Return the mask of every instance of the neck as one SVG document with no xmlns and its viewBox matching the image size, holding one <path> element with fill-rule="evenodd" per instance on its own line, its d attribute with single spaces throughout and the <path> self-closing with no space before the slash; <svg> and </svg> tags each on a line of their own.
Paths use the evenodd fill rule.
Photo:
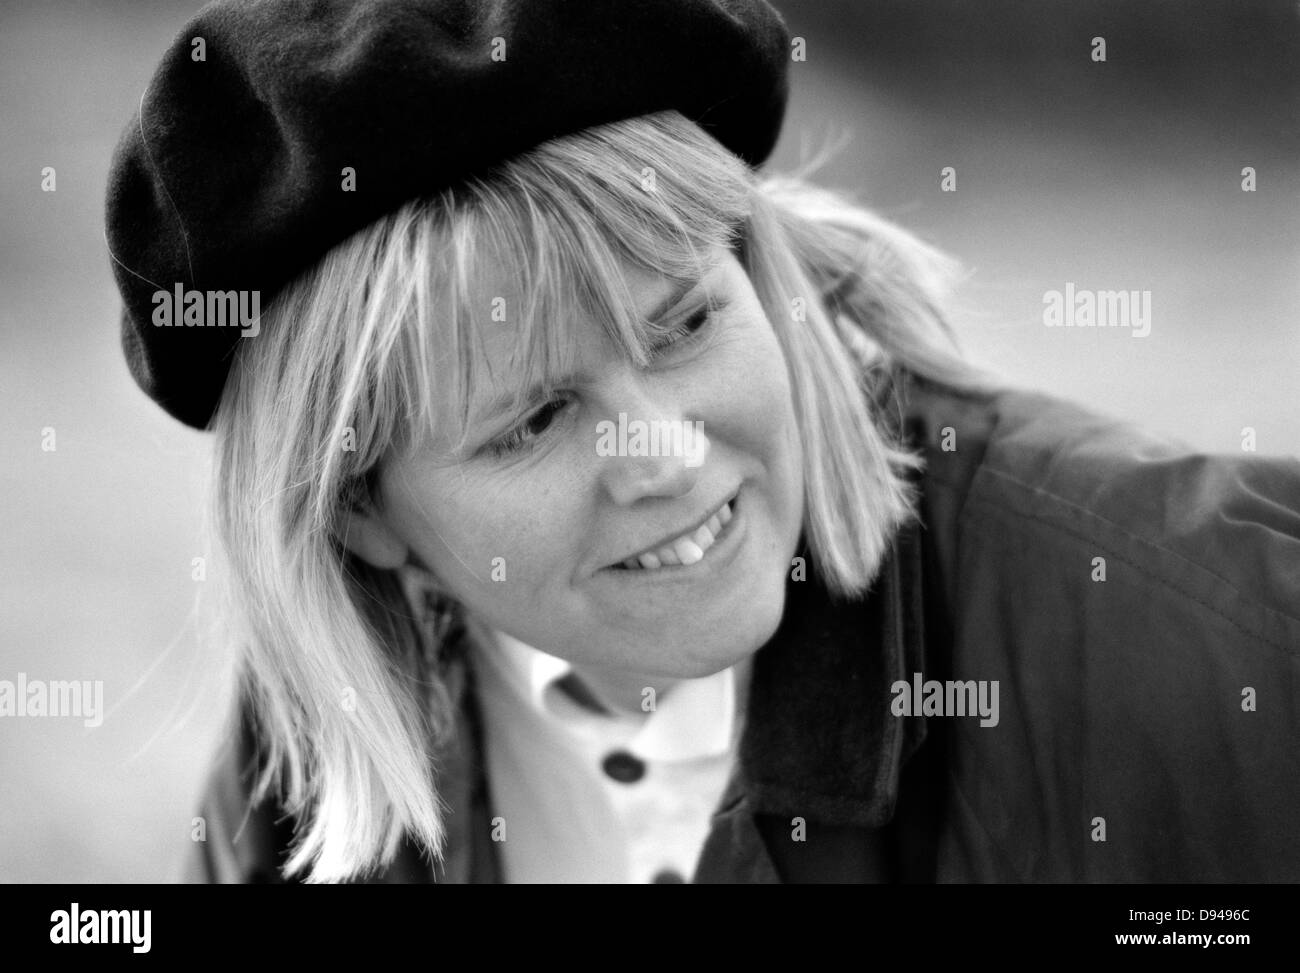
<svg viewBox="0 0 1300 973">
<path fill-rule="evenodd" d="M 565 690 L 579 702 L 588 705 L 594 703 L 603 710 L 621 715 L 645 715 L 653 711 L 654 706 L 681 680 L 585 664 L 575 665 L 572 670 L 577 677 L 576 684 L 565 685 Z"/>
</svg>

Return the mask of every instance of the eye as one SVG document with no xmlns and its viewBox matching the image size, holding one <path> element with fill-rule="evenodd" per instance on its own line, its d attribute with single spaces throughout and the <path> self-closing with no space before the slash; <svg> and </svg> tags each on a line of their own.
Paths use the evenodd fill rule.
<svg viewBox="0 0 1300 973">
<path fill-rule="evenodd" d="M 554 398 L 544 404 L 512 430 L 489 445 L 488 448 L 493 455 L 504 456 L 518 452 L 528 447 L 550 427 L 555 416 L 568 402 L 563 398 Z"/>
<path fill-rule="evenodd" d="M 652 351 L 658 353 L 672 346 L 693 338 L 708 327 L 714 314 L 718 313 L 725 307 L 725 303 L 716 303 L 700 308 L 678 327 L 662 334 L 659 340 L 655 342 Z"/>
</svg>

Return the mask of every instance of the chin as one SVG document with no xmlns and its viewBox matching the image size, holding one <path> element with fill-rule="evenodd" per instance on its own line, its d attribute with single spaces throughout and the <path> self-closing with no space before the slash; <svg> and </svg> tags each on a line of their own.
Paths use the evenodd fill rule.
<svg viewBox="0 0 1300 973">
<path fill-rule="evenodd" d="M 785 588 L 783 583 L 773 586 L 772 592 L 764 589 L 757 592 L 749 607 L 733 616 L 744 625 L 711 628 L 708 632 L 684 637 L 678 644 L 689 643 L 694 649 L 680 658 L 679 671 L 672 674 L 675 678 L 703 678 L 736 664 L 750 656 L 767 643 L 779 626 L 784 608 Z"/>
</svg>

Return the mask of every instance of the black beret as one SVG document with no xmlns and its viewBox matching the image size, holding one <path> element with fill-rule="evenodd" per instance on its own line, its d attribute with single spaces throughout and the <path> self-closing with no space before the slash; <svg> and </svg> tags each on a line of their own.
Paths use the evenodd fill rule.
<svg viewBox="0 0 1300 973">
<path fill-rule="evenodd" d="M 286 283 L 351 234 L 413 198 L 429 195 L 553 137 L 632 116 L 676 108 L 754 167 L 769 155 L 779 134 L 787 96 L 788 34 L 780 15 L 764 0 L 224 0 L 206 6 L 171 45 L 115 151 L 107 193 L 107 238 L 123 303 L 122 341 L 131 372 L 145 392 L 181 422 L 204 429 L 216 408 L 241 328 L 170 325 L 171 304 L 155 294 L 256 292 L 262 309 Z M 345 166 L 355 172 L 355 191 L 343 192 Z"/>
</svg>

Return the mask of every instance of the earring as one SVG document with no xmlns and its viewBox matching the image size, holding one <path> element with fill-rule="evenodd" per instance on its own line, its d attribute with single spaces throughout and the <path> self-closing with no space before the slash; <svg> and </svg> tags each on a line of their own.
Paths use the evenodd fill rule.
<svg viewBox="0 0 1300 973">
<path fill-rule="evenodd" d="M 460 622 L 460 607 L 447 593 L 434 574 L 420 565 L 409 563 L 397 570 L 413 616 L 416 621 L 421 637 L 423 660 L 431 671 L 443 672 L 451 662 L 458 644 L 457 632 Z"/>
</svg>

